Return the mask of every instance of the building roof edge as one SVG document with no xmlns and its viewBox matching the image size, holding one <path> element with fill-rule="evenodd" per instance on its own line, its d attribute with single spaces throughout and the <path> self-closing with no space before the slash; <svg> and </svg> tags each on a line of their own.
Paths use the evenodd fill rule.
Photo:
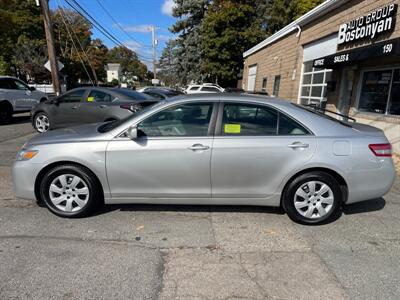
<svg viewBox="0 0 400 300">
<path fill-rule="evenodd" d="M 322 3 L 311 10 L 294 21 L 261 42 L 243 53 L 243 57 L 245 58 L 280 39 L 291 33 L 295 30 L 299 29 L 299 27 L 308 23 L 320 17 L 341 5 L 342 4 L 350 0 L 327 0 Z"/>
</svg>

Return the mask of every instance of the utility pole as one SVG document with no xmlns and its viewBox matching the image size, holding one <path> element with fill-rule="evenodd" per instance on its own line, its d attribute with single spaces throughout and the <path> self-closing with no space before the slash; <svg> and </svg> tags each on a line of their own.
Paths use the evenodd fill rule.
<svg viewBox="0 0 400 300">
<path fill-rule="evenodd" d="M 156 29 L 154 25 L 151 26 L 152 35 L 152 39 L 153 55 L 153 78 L 155 79 L 157 78 L 156 73 L 156 49 L 157 43 L 155 29 Z"/>
<path fill-rule="evenodd" d="M 57 96 L 61 94 L 61 88 L 59 79 L 59 75 L 58 64 L 54 44 L 53 34 L 53 30 L 48 3 L 48 0 L 40 0 L 40 4 L 42 11 L 44 19 L 44 26 L 45 30 L 46 38 L 48 53 L 50 64 L 52 80 L 54 91 Z"/>
</svg>

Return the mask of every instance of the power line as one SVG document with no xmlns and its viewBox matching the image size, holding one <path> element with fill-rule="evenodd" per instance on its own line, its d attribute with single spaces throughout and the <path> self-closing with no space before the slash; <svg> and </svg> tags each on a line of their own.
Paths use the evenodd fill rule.
<svg viewBox="0 0 400 300">
<path fill-rule="evenodd" d="M 122 27 L 119 23 L 111 14 L 99 0 L 96 0 L 96 1 L 103 10 L 112 20 L 117 27 L 122 31 L 131 39 L 144 47 L 151 48 L 152 46 L 143 44 L 137 40 Z"/>
<path fill-rule="evenodd" d="M 60 5 L 59 0 L 56 0 L 59 8 L 61 12 L 61 15 L 64 21 L 65 26 L 65 20 L 69 25 L 83 53 L 92 71 L 94 77 L 94 81 L 97 85 L 98 81 L 97 75 L 95 69 L 92 64 L 89 58 L 80 41 L 76 33 L 73 29 L 72 23 L 71 23 L 66 14 L 64 10 Z M 68 31 L 67 25 L 66 28 Z"/>
<path fill-rule="evenodd" d="M 92 79 L 81 57 L 75 43 L 71 33 L 69 29 L 65 20 L 65 16 L 62 14 L 64 13 L 62 9 L 61 10 L 61 14 L 62 20 L 64 24 L 68 34 L 72 42 L 73 46 L 75 49 L 83 67 L 87 75 L 93 86 L 94 86 L 93 80 Z"/>
<path fill-rule="evenodd" d="M 69 0 L 65 0 L 68 5 L 85 19 L 96 28 L 106 37 L 113 43 L 118 46 L 121 46 L 125 48 L 130 49 L 127 47 L 112 34 L 106 29 L 83 8 L 76 0 Z M 137 53 L 135 54 L 142 60 L 146 62 L 151 62 L 151 59 Z M 69 1 L 71 1 L 75 4 L 73 4 Z"/>
</svg>

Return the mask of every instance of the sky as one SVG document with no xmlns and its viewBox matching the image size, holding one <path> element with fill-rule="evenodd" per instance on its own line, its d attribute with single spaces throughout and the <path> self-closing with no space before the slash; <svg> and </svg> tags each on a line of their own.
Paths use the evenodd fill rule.
<svg viewBox="0 0 400 300">
<path fill-rule="evenodd" d="M 137 52 L 144 63 L 149 66 L 151 65 L 150 61 L 152 56 L 152 35 L 148 28 L 152 25 L 156 26 L 156 36 L 158 41 L 157 50 L 157 57 L 159 57 L 166 41 L 174 36 L 167 29 L 176 22 L 172 15 L 173 0 L 75 0 L 95 19 L 105 28 L 127 47 Z M 108 39 L 99 31 L 95 28 L 92 28 L 93 38 L 100 38 L 107 47 L 111 48 L 116 45 Z M 60 5 L 66 8 L 70 8 L 64 0 L 50 0 L 50 7 L 53 9 Z"/>
</svg>

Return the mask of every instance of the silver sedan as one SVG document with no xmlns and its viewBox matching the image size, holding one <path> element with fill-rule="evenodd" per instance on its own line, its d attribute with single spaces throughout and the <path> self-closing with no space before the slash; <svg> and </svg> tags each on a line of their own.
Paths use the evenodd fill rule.
<svg viewBox="0 0 400 300">
<path fill-rule="evenodd" d="M 13 166 L 13 178 L 16 196 L 21 198 L 36 199 L 43 202 L 52 213 L 64 217 L 82 217 L 91 213 L 103 203 L 199 204 L 281 206 L 293 221 L 308 224 L 320 224 L 335 219 L 344 204 L 382 197 L 389 191 L 395 179 L 395 171 L 391 155 L 391 146 L 382 131 L 373 127 L 356 123 L 344 122 L 289 102 L 271 98 L 244 95 L 210 94 L 176 98 L 158 103 L 123 120 L 100 124 L 94 124 L 48 132 L 34 137 L 23 146 Z"/>
</svg>

